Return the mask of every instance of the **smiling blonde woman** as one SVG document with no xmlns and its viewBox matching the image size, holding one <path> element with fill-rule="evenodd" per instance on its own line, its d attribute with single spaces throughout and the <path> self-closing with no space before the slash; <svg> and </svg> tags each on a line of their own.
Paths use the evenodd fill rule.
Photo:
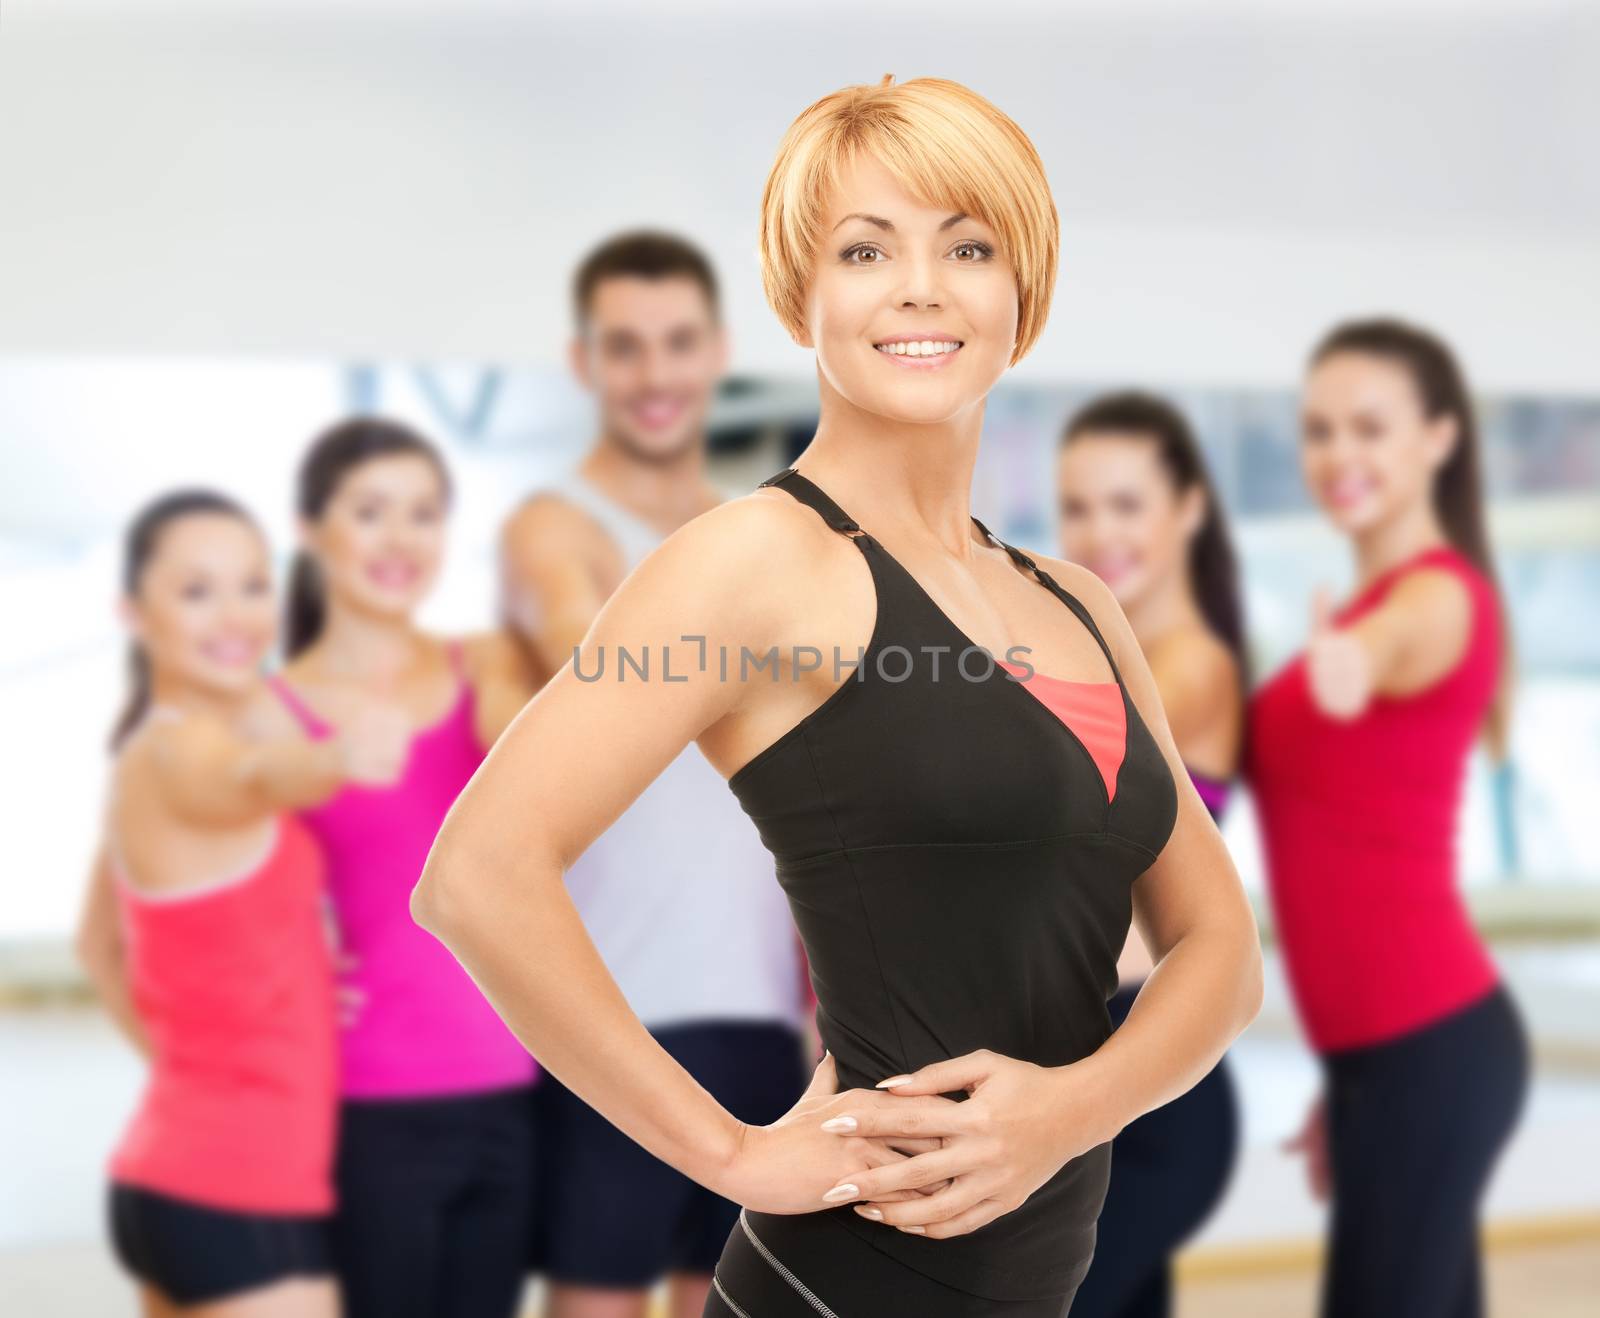
<svg viewBox="0 0 1600 1318">
<path fill-rule="evenodd" d="M 1259 1006 L 1261 963 L 1249 907 L 1214 824 L 1182 768 L 1140 649 L 1110 592 L 1086 570 L 1000 543 L 967 507 L 988 391 L 1040 334 L 1055 278 L 1058 220 L 1038 154 L 1018 127 L 984 99 L 951 81 L 885 82 L 824 97 L 791 126 L 767 185 L 761 237 L 767 293 L 785 327 L 817 360 L 821 422 L 795 465 L 681 528 L 637 568 L 599 615 L 578 654 L 518 717 L 450 813 L 412 899 L 415 916 L 452 948 L 522 1040 L 562 1082 L 655 1155 L 745 1207 L 718 1268 L 706 1315 L 905 1313 L 1060 1318 L 1088 1265 L 1115 1132 L 1202 1078 Z M 797 1106 L 770 1127 L 743 1127 L 688 1076 L 631 1014 L 564 893 L 562 872 L 691 740 L 721 772 L 772 853 L 808 952 L 827 1054 Z M 1131 915 L 1157 962 L 1125 1024 L 1112 1037 L 1106 1005 Z"/>
</svg>

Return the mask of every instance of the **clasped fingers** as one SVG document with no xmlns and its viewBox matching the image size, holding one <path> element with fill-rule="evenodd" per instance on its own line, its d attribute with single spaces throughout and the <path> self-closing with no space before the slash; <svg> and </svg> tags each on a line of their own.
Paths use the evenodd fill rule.
<svg viewBox="0 0 1600 1318">
<path fill-rule="evenodd" d="M 822 1130 L 842 1135 L 883 1138 L 940 1138 L 973 1132 L 974 1122 L 963 1110 L 971 1105 L 936 1096 L 900 1097 L 864 1091 L 852 1091 L 838 1097 L 830 1107 L 846 1109 L 820 1123 Z"/>
<path fill-rule="evenodd" d="M 1012 1206 L 992 1190 L 983 1188 L 978 1177 L 966 1176 L 950 1182 L 946 1188 L 925 1197 L 909 1198 L 894 1202 L 878 1202 L 856 1205 L 854 1211 L 864 1217 L 904 1232 L 939 1239 L 968 1233 L 1010 1211 Z"/>
</svg>

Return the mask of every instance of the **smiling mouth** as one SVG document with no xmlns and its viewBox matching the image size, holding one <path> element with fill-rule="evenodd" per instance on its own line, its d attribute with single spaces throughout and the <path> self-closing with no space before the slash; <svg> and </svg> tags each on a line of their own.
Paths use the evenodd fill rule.
<svg viewBox="0 0 1600 1318">
<path fill-rule="evenodd" d="M 935 339 L 924 339 L 920 340 L 898 340 L 875 343 L 874 348 L 878 351 L 887 355 L 925 358 L 947 356 L 959 350 L 963 345 L 963 341 Z"/>
</svg>

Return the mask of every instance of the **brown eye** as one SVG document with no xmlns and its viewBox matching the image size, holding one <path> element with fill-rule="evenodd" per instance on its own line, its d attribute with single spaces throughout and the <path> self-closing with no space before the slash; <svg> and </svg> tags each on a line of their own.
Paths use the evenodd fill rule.
<svg viewBox="0 0 1600 1318">
<path fill-rule="evenodd" d="M 880 263 L 884 254 L 881 250 L 869 244 L 859 244 L 846 249 L 841 254 L 841 258 L 847 263 L 862 265 Z"/>
</svg>

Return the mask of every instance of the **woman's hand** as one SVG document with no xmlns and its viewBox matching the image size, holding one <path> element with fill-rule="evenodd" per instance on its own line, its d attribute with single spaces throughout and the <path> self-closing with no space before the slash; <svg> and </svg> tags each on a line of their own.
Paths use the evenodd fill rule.
<svg viewBox="0 0 1600 1318">
<path fill-rule="evenodd" d="M 399 779 L 404 771 L 414 733 L 413 725 L 404 710 L 378 701 L 363 701 L 346 719 L 338 734 L 338 746 L 346 778 L 352 782 L 375 787 L 391 785 Z"/>
<path fill-rule="evenodd" d="M 763 1212 L 794 1214 L 819 1211 L 860 1196 L 826 1194 L 832 1187 L 861 1181 L 866 1171 L 905 1163 L 911 1155 L 938 1150 L 941 1140 L 902 1134 L 882 1138 L 854 1135 L 834 1122 L 844 1115 L 902 1106 L 908 1114 L 914 1110 L 931 1123 L 941 1107 L 955 1109 L 964 1105 L 943 1097 L 909 1100 L 865 1090 L 837 1091 L 836 1067 L 831 1053 L 823 1057 L 806 1091 L 791 1110 L 770 1126 L 744 1126 L 738 1152 L 723 1184 L 712 1187 L 742 1205 Z M 918 1197 L 915 1190 L 907 1190 L 907 1197 Z"/>
<path fill-rule="evenodd" d="M 1373 696 L 1373 668 L 1365 645 L 1355 632 L 1338 628 L 1332 623 L 1332 610 L 1326 590 L 1318 588 L 1313 600 L 1311 629 L 1306 650 L 1306 671 L 1310 691 L 1317 707 L 1327 716 L 1339 720 L 1349 720 L 1361 715 Z"/>
<path fill-rule="evenodd" d="M 1330 1196 L 1331 1178 L 1327 1128 L 1325 1095 L 1319 1093 L 1307 1115 L 1301 1131 L 1284 1143 L 1284 1150 L 1291 1152 L 1303 1152 L 1307 1157 L 1307 1173 L 1310 1190 L 1316 1201 L 1325 1202 Z"/>
<path fill-rule="evenodd" d="M 830 1128 L 901 1144 L 907 1138 L 938 1141 L 938 1149 L 884 1163 L 841 1182 L 835 1202 L 859 1201 L 855 1212 L 898 1229 L 935 1238 L 965 1234 L 1018 1207 L 1069 1160 L 1111 1136 L 1103 1116 L 1094 1112 L 1083 1085 L 1073 1084 L 1074 1067 L 1047 1068 L 982 1050 L 879 1083 L 894 1095 L 889 1103 L 834 1104 L 855 1123 L 847 1128 L 830 1123 Z M 928 1097 L 964 1089 L 971 1097 L 943 1108 L 927 1108 Z"/>
</svg>

